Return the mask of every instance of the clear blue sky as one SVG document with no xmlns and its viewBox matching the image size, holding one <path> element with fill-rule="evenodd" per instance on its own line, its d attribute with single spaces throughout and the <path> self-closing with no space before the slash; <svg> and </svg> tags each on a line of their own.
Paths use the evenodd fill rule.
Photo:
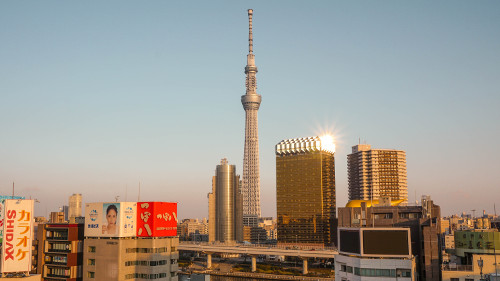
<svg viewBox="0 0 500 281">
<path fill-rule="evenodd" d="M 138 183 L 142 182 L 141 200 L 178 201 L 180 218 L 207 217 L 207 193 L 211 191 L 211 178 L 221 158 L 227 157 L 241 175 L 244 138 L 244 112 L 239 97 L 245 93 L 243 69 L 246 63 L 248 27 L 247 8 L 254 8 L 254 48 L 256 56 L 258 88 L 263 100 L 259 113 L 262 209 L 265 216 L 275 216 L 275 166 L 274 145 L 283 139 L 312 136 L 331 130 L 337 139 L 336 170 L 338 207 L 347 203 L 346 156 L 360 139 L 376 148 L 393 148 L 406 150 L 410 201 L 427 193 L 441 206 L 443 215 L 474 209 L 493 212 L 493 203 L 500 205 L 500 1 L 139 1 L 1 1 L 0 10 L 0 194 L 10 194 L 13 180 L 16 184 L 16 194 L 39 199 L 37 214 L 44 215 L 66 204 L 71 193 L 82 193 L 85 202 L 124 200 L 137 201 Z"/>
</svg>

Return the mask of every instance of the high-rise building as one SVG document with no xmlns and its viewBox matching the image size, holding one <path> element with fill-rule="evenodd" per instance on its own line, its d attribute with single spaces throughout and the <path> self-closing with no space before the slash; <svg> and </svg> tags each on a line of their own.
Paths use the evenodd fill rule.
<svg viewBox="0 0 500 281">
<path fill-rule="evenodd" d="M 53 223 L 63 223 L 65 222 L 64 217 L 64 212 L 51 212 L 50 215 L 50 222 Z"/>
<path fill-rule="evenodd" d="M 258 111 L 261 101 L 261 96 L 256 92 L 257 86 L 257 82 L 256 78 L 257 68 L 255 64 L 255 56 L 253 53 L 253 45 L 252 22 L 253 10 L 248 9 L 249 23 L 249 52 L 247 56 L 247 64 L 245 68 L 246 80 L 246 94 L 241 97 L 241 101 L 246 114 L 245 129 L 245 141 L 244 150 L 242 195 L 243 193 L 243 213 L 245 225 L 252 226 L 257 226 L 259 217 L 261 216 L 260 199 L 259 155 L 258 132 Z"/>
<path fill-rule="evenodd" d="M 239 177 L 236 173 L 236 169 L 235 165 L 230 165 L 225 158 L 221 160 L 221 164 L 216 167 L 215 175 L 212 180 L 212 193 L 208 193 L 209 203 L 209 241 L 218 241 L 223 242 L 238 241 L 242 241 L 243 237 L 243 217 L 242 210 L 243 200 L 240 188 L 240 182 Z"/>
<path fill-rule="evenodd" d="M 331 246 L 335 241 L 336 233 L 335 228 L 336 206 L 335 183 L 335 169 L 334 156 L 335 146 L 331 137 L 312 137 L 283 140 L 276 145 L 276 179 L 277 201 L 277 227 L 279 244 L 306 244 L 324 246 Z"/>
<path fill-rule="evenodd" d="M 406 156 L 406 151 L 389 149 L 372 149 L 370 145 L 364 144 L 360 144 L 352 147 L 352 153 L 347 156 L 348 160 L 348 176 L 349 200 L 375 200 L 381 197 L 389 197 L 393 200 L 403 200 L 402 204 L 406 204 L 408 200 L 407 181 Z"/>
<path fill-rule="evenodd" d="M 64 220 L 68 222 L 69 222 L 69 206 L 67 205 L 63 205 L 62 207 L 62 211 L 64 214 Z"/>
<path fill-rule="evenodd" d="M 69 201 L 69 220 L 70 222 L 74 222 L 76 217 L 78 217 L 82 216 L 82 195 L 80 194 L 74 194 L 70 196 Z"/>
</svg>

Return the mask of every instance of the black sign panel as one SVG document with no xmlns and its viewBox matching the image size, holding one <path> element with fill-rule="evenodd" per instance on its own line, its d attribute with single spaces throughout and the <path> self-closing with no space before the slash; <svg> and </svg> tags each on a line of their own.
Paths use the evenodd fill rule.
<svg viewBox="0 0 500 281">
<path fill-rule="evenodd" d="M 363 254 L 368 255 L 410 255 L 408 236 L 408 230 L 369 230 L 365 229 L 363 232 Z"/>
<path fill-rule="evenodd" d="M 340 247 L 339 247 L 341 252 L 346 252 L 351 253 L 360 254 L 360 237 L 359 230 L 349 230 L 341 229 L 340 231 L 339 229 L 340 239 Z"/>
</svg>

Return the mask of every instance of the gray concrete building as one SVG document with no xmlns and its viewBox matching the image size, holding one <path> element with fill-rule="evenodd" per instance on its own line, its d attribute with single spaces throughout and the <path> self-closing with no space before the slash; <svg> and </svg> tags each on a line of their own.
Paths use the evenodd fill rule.
<svg viewBox="0 0 500 281">
<path fill-rule="evenodd" d="M 234 241 L 243 241 L 243 197 L 240 186 L 240 178 L 236 173 L 236 169 L 235 165 L 230 165 L 227 159 L 224 158 L 216 168 L 215 175 L 212 180 L 212 192 L 208 194 L 209 204 L 209 241 L 229 242 Z"/>
</svg>

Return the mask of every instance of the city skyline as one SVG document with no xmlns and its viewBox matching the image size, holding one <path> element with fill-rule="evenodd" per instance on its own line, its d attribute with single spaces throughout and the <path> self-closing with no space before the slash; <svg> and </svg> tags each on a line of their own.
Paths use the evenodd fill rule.
<svg viewBox="0 0 500 281">
<path fill-rule="evenodd" d="M 25 4 L 13 2 L 0 4 L 0 35 L 4 39 L 0 49 L 0 128 L 0 189 L 3 195 L 11 195 L 12 182 L 16 182 L 16 195 L 36 198 L 35 213 L 46 216 L 66 204 L 71 193 L 82 193 L 83 203 L 120 200 L 136 201 L 141 182 L 141 200 L 178 201 L 180 218 L 208 217 L 207 192 L 210 188 L 213 166 L 225 156 L 236 165 L 236 174 L 242 174 L 244 131 L 240 100 L 242 94 L 244 57 L 247 52 L 247 9 L 254 8 L 255 49 L 259 67 L 259 89 L 265 96 L 265 102 L 259 110 L 262 216 L 276 216 L 276 183 L 274 145 L 282 139 L 332 132 L 336 140 L 336 185 L 337 207 L 344 206 L 347 201 L 347 155 L 353 145 L 366 142 L 374 146 L 407 151 L 409 202 L 429 194 L 446 215 L 476 209 L 493 213 L 493 203 L 500 203 L 499 148 L 493 142 L 499 137 L 500 97 L 497 79 L 500 75 L 499 2 L 470 3 L 465 1 L 402 3 L 398 2 L 370 3 L 290 2 L 285 5 L 260 1 L 251 4 L 226 2 L 216 5 L 202 2 L 169 4 L 155 1 L 142 5 L 126 2 L 89 4 L 48 2 Z"/>
</svg>

